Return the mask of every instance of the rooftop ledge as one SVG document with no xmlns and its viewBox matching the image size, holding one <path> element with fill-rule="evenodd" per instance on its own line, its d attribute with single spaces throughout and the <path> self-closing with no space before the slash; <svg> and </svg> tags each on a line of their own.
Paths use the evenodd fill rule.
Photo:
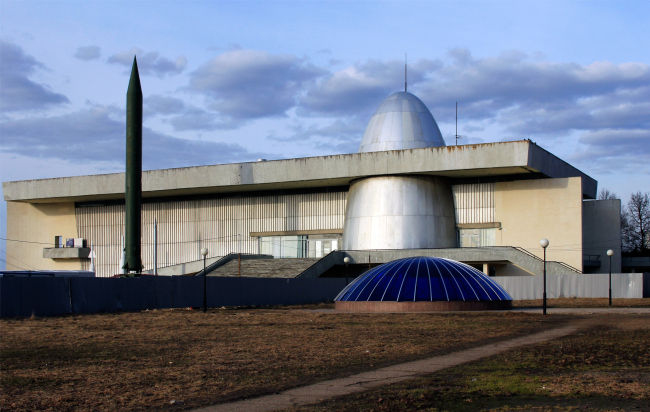
<svg viewBox="0 0 650 412">
<path fill-rule="evenodd" d="M 457 178 L 463 178 L 538 173 L 551 178 L 583 177 L 583 195 L 588 198 L 596 198 L 597 182 L 579 170 L 528 140 L 519 141 L 388 151 L 301 158 L 271 161 L 225 164 L 145 171 L 142 175 L 143 197 L 156 197 L 318 187 L 349 185 L 352 180 L 363 177 L 384 175 L 423 174 Z M 7 182 L 3 183 L 4 200 L 39 203 L 78 201 L 98 201 L 124 198 L 125 173 Z"/>
<path fill-rule="evenodd" d="M 90 254 L 90 248 L 81 248 L 68 247 L 64 248 L 43 248 L 43 258 L 58 259 L 87 259 Z"/>
</svg>

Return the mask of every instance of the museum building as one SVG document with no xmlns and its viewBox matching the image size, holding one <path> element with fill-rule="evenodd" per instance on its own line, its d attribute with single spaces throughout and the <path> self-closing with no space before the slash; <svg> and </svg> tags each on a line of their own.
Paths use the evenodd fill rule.
<svg viewBox="0 0 650 412">
<path fill-rule="evenodd" d="M 208 248 L 211 261 L 231 253 L 264 254 L 279 258 L 321 258 L 336 250 L 390 256 L 385 251 L 415 251 L 464 261 L 491 275 L 536 274 L 519 262 L 526 256 L 542 257 L 539 240 L 549 239 L 548 258 L 570 272 L 604 273 L 610 270 L 606 251 L 613 248 L 612 271 L 621 272 L 620 200 L 595 200 L 598 182 L 529 140 L 469 145 L 446 146 L 435 119 L 423 102 L 411 93 L 397 92 L 387 98 L 373 115 L 362 138 L 358 153 L 145 171 L 142 175 L 142 259 L 146 270 L 153 269 L 155 248 L 159 269 L 201 261 L 200 248 Z M 2 184 L 7 207 L 7 264 L 22 268 L 25 262 L 38 269 L 88 269 L 91 243 L 96 256 L 94 263 L 98 277 L 119 274 L 124 230 L 124 173 L 111 174 L 8 182 Z M 82 239 L 82 247 L 57 247 L 54 237 Z M 158 236 L 154 243 L 154 225 Z"/>
</svg>

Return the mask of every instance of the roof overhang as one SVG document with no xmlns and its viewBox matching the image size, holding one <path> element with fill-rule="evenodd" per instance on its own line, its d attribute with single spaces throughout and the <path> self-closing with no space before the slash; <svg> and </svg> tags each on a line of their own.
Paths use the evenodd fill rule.
<svg viewBox="0 0 650 412">
<path fill-rule="evenodd" d="M 528 140 L 520 141 L 402 150 L 301 158 L 271 161 L 239 163 L 146 171 L 142 175 L 143 198 L 211 194 L 286 189 L 312 188 L 349 185 L 352 180 L 367 177 L 385 175 L 420 174 L 459 178 L 473 178 L 493 176 L 535 174 L 550 178 L 582 177 L 584 198 L 596 198 L 597 182 L 589 176 Z M 3 183 L 4 200 L 37 203 L 95 201 L 124 199 L 125 173 L 8 182 Z"/>
</svg>

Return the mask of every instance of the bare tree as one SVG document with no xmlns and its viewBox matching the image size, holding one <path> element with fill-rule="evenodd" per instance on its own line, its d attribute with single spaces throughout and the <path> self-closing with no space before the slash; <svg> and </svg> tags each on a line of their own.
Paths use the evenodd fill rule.
<svg viewBox="0 0 650 412">
<path fill-rule="evenodd" d="M 623 247 L 625 251 L 645 253 L 650 251 L 650 193 L 643 193 L 639 192 L 632 194 L 630 199 L 622 213 L 621 226 Z"/>
<path fill-rule="evenodd" d="M 605 188 L 602 188 L 598 193 L 597 199 L 600 200 L 606 200 L 619 199 L 618 195 Z"/>
</svg>

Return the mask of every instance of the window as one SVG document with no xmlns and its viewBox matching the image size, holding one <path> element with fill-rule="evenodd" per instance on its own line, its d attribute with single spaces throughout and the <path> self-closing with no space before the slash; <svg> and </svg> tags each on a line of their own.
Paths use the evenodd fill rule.
<svg viewBox="0 0 650 412">
<path fill-rule="evenodd" d="M 274 236 L 267 236 L 259 237 L 259 253 L 271 255 L 277 258 L 321 258 L 333 251 L 338 250 L 342 240 L 341 235 L 335 234 L 321 234 L 319 235 Z"/>
<path fill-rule="evenodd" d="M 302 258 L 306 257 L 306 252 L 307 236 L 265 236 L 259 238 L 259 253 L 271 255 L 275 258 Z"/>
<path fill-rule="evenodd" d="M 332 235 L 326 234 L 324 235 L 308 235 L 308 257 L 313 258 L 318 258 L 323 257 L 333 251 L 338 250 L 341 243 L 341 235 Z"/>
<path fill-rule="evenodd" d="M 460 247 L 474 247 L 495 246 L 496 240 L 496 228 L 488 228 L 486 229 L 460 229 L 459 231 Z"/>
</svg>

